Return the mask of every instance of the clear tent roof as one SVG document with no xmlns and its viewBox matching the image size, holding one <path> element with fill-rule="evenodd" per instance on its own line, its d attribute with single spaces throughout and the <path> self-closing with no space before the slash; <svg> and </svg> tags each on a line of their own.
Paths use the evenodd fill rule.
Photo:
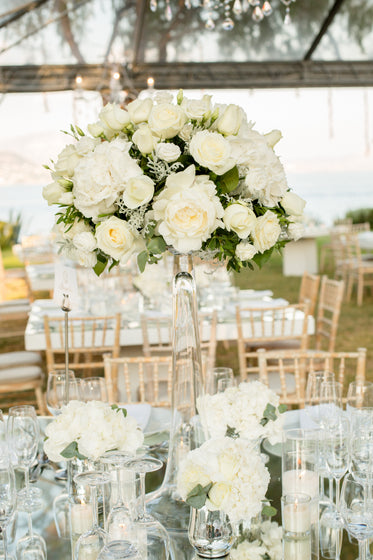
<svg viewBox="0 0 373 560">
<path fill-rule="evenodd" d="M 94 65 L 97 79 L 98 68 L 105 69 L 117 64 L 119 68 L 125 68 L 128 79 L 136 80 L 137 76 L 154 75 L 161 69 L 167 86 L 167 72 L 170 87 L 186 87 L 184 66 L 200 65 L 200 76 L 193 75 L 193 88 L 201 81 L 201 87 L 205 87 L 206 73 L 210 75 L 210 86 L 220 87 L 229 77 L 225 71 L 241 73 L 243 88 L 249 84 L 245 72 L 250 67 L 241 65 L 256 65 L 259 72 L 266 68 L 272 73 L 271 80 L 276 80 L 276 69 L 280 63 L 293 65 L 299 63 L 336 63 L 345 65 L 368 63 L 370 70 L 362 79 L 364 85 L 372 85 L 373 51 L 373 0 L 287 0 L 290 4 L 291 24 L 284 25 L 285 6 L 282 0 L 272 0 L 273 13 L 258 23 L 252 20 L 252 8 L 247 0 L 239 0 L 242 8 L 248 7 L 248 11 L 231 17 L 235 20 L 234 28 L 228 32 L 222 28 L 223 15 L 220 10 L 223 2 L 210 0 L 214 5 L 209 12 L 198 7 L 185 8 L 184 0 L 169 0 L 171 19 L 166 19 L 167 0 L 158 0 L 157 12 L 150 11 L 149 0 L 44 0 L 2 0 L 0 4 L 0 68 L 5 76 L 2 81 L 11 83 L 15 76 L 23 76 L 18 89 L 27 77 L 21 73 L 29 67 L 49 68 L 66 66 L 93 73 Z M 215 30 L 208 30 L 205 26 L 208 16 L 214 21 Z M 69 89 L 67 85 L 56 88 L 51 82 L 49 89 Z M 350 71 L 359 74 L 361 68 L 353 66 Z M 334 75 L 335 70 L 328 66 L 328 72 Z M 38 84 L 34 77 L 34 89 L 38 90 Z M 179 74 L 182 83 L 178 84 L 176 78 Z M 5 73 L 10 66 L 13 74 Z M 15 81 L 12 91 L 18 91 Z M 225 66 L 216 68 L 219 62 Z"/>
</svg>

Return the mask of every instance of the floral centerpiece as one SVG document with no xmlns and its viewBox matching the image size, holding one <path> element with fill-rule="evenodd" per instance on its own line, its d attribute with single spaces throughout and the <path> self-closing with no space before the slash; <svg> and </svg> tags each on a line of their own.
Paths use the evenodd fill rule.
<svg viewBox="0 0 373 560">
<path fill-rule="evenodd" d="M 138 448 L 142 445 L 144 438 L 143 432 L 133 417 L 127 415 L 126 410 L 110 404 L 97 401 L 82 402 L 78 401 L 71 401 L 61 409 L 61 413 L 48 424 L 45 431 L 46 439 L 44 443 L 44 450 L 50 460 L 57 462 L 72 458 L 98 460 L 106 451 L 119 450 L 134 454 Z"/>
<path fill-rule="evenodd" d="M 271 444 L 281 441 L 283 424 L 282 412 L 286 411 L 286 405 L 280 405 L 278 396 L 264 384 L 258 381 L 240 383 L 238 387 L 229 387 L 224 391 L 213 395 L 205 394 L 197 400 L 197 407 L 202 419 L 205 431 L 213 438 L 226 436 L 235 437 L 240 437 L 252 440 L 259 440 L 268 438 Z"/>
<path fill-rule="evenodd" d="M 257 131 L 238 105 L 214 105 L 210 95 L 205 95 L 200 99 L 188 99 L 180 90 L 175 103 L 171 94 L 159 92 L 154 98 L 136 99 L 125 108 L 109 103 L 100 112 L 98 122 L 88 125 L 88 134 L 78 127 L 71 126 L 71 134 L 75 141 L 64 148 L 50 169 L 53 181 L 42 190 L 47 203 L 59 205 L 55 230 L 60 248 L 66 255 L 95 270 L 98 275 L 109 265 L 125 264 L 131 255 L 136 253 L 141 271 L 149 263 L 156 262 L 168 247 L 182 254 L 193 252 L 205 259 L 215 258 L 226 261 L 228 269 L 238 270 L 255 262 L 260 265 L 267 260 L 273 250 L 302 235 L 302 214 L 305 202 L 288 188 L 283 166 L 273 148 L 282 135 L 276 130 L 264 135 Z"/>
<path fill-rule="evenodd" d="M 178 477 L 178 490 L 182 498 L 191 506 L 198 509 L 205 506 L 211 511 L 219 510 L 227 514 L 232 522 L 237 522 L 244 519 L 250 519 L 261 512 L 270 477 L 259 453 L 249 447 L 247 441 L 241 438 L 234 439 L 227 437 L 206 440 L 200 447 L 189 452 L 181 465 Z"/>
</svg>

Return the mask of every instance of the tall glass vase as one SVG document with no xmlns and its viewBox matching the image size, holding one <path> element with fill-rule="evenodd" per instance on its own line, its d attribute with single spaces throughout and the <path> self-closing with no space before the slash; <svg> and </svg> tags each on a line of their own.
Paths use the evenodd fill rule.
<svg viewBox="0 0 373 560">
<path fill-rule="evenodd" d="M 185 536 L 189 523 L 190 507 L 183 501 L 177 491 L 177 475 L 180 462 L 190 450 L 200 446 L 204 441 L 203 433 L 196 408 L 196 399 L 203 394 L 204 383 L 201 356 L 195 282 L 194 278 L 192 257 L 188 255 L 174 255 L 173 305 L 173 368 L 172 401 L 171 409 L 172 413 L 168 458 L 164 480 L 159 490 L 149 496 L 148 507 L 152 514 L 172 533 L 181 533 Z"/>
</svg>

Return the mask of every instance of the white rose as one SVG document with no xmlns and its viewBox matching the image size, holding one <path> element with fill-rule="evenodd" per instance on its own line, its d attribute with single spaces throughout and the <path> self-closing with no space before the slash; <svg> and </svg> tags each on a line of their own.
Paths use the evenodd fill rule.
<svg viewBox="0 0 373 560">
<path fill-rule="evenodd" d="M 302 216 L 304 208 L 307 202 L 296 194 L 288 190 L 280 202 L 285 211 L 289 214 L 297 216 Z"/>
<path fill-rule="evenodd" d="M 253 198 L 257 198 L 260 204 L 271 207 L 276 206 L 284 196 L 287 188 L 287 183 L 285 173 L 282 164 L 271 148 L 266 147 L 266 149 L 261 151 L 263 157 L 258 162 L 254 156 L 252 162 L 246 175 L 245 182 L 248 194 Z"/>
<path fill-rule="evenodd" d="M 127 109 L 129 114 L 132 121 L 136 124 L 147 121 L 149 117 L 151 110 L 153 106 L 153 102 L 151 98 L 147 98 L 143 100 L 141 99 L 136 99 L 127 105 Z"/>
<path fill-rule="evenodd" d="M 236 475 L 239 468 L 239 462 L 236 456 L 232 455 L 233 454 L 229 451 L 220 454 L 219 459 L 219 467 L 221 472 L 226 480 L 232 480 Z"/>
<path fill-rule="evenodd" d="M 209 484 L 211 480 L 206 471 L 199 464 L 194 464 L 190 462 L 179 472 L 178 479 L 178 485 L 180 493 L 185 500 L 190 491 L 198 485 L 205 486 Z"/>
<path fill-rule="evenodd" d="M 199 121 L 203 119 L 207 113 L 209 113 L 211 109 L 211 95 L 206 94 L 200 99 L 189 99 L 184 97 L 181 106 L 185 112 L 188 118 Z"/>
<path fill-rule="evenodd" d="M 81 251 L 92 252 L 97 248 L 97 242 L 95 237 L 93 233 L 89 231 L 78 233 L 73 237 L 73 242 L 76 248 Z"/>
<path fill-rule="evenodd" d="M 149 127 L 155 135 L 163 139 L 168 139 L 174 137 L 183 127 L 186 120 L 186 116 L 183 110 L 179 106 L 168 103 L 162 103 L 153 107 L 148 120 Z"/>
<path fill-rule="evenodd" d="M 99 224 L 96 229 L 97 247 L 116 260 L 119 260 L 128 255 L 128 257 L 133 253 L 135 238 L 128 226 L 126 222 L 114 216 L 112 216 Z"/>
<path fill-rule="evenodd" d="M 191 123 L 186 123 L 188 124 L 185 124 L 178 134 L 180 138 L 186 142 L 188 142 L 190 139 L 192 135 L 194 127 L 193 126 Z"/>
<path fill-rule="evenodd" d="M 100 143 L 100 140 L 96 138 L 94 139 L 87 136 L 83 136 L 77 143 L 76 146 L 76 152 L 81 156 L 85 155 L 94 150 L 96 146 Z"/>
<path fill-rule="evenodd" d="M 135 132 L 132 137 L 132 140 L 136 145 L 142 154 L 148 154 L 152 153 L 156 146 L 158 141 L 153 135 L 148 125 L 141 125 Z"/>
<path fill-rule="evenodd" d="M 266 134 L 264 134 L 264 137 L 266 141 L 268 146 L 273 149 L 274 147 L 279 141 L 282 137 L 282 135 L 281 131 L 275 129 L 270 132 Z"/>
<path fill-rule="evenodd" d="M 257 218 L 255 227 L 252 233 L 253 241 L 254 245 L 258 252 L 262 253 L 267 250 L 274 246 L 278 239 L 280 235 L 281 231 L 281 227 L 278 220 L 277 215 L 270 211 L 267 211 L 264 215 Z"/>
<path fill-rule="evenodd" d="M 235 254 L 238 259 L 242 261 L 244 261 L 251 260 L 256 253 L 257 255 L 257 251 L 254 246 L 250 243 L 246 241 L 241 241 L 236 247 Z"/>
<path fill-rule="evenodd" d="M 197 132 L 191 141 L 189 146 L 190 152 L 196 162 L 212 171 L 218 175 L 222 175 L 235 166 L 235 162 L 231 156 L 231 150 L 229 142 L 220 134 L 215 132 L 210 132 L 205 130 Z"/>
<path fill-rule="evenodd" d="M 75 260 L 82 266 L 86 268 L 93 268 L 97 263 L 97 256 L 95 252 L 91 252 L 76 250 L 74 257 L 74 261 Z"/>
<path fill-rule="evenodd" d="M 106 132 L 101 122 L 97 121 L 99 122 L 88 124 L 88 126 L 87 127 L 89 132 L 94 138 L 98 138 L 99 137 Z"/>
<path fill-rule="evenodd" d="M 216 228 L 222 226 L 220 219 L 223 215 L 224 211 L 217 195 L 214 183 L 209 180 L 208 176 L 195 176 L 195 169 L 193 165 L 182 172 L 172 174 L 167 178 L 165 188 L 157 198 L 153 206 L 154 216 L 158 223 L 158 230 L 168 244 L 173 246 L 176 250 L 183 253 L 201 249 L 202 243 L 208 239 Z"/>
<path fill-rule="evenodd" d="M 142 176 L 131 178 L 127 183 L 125 189 L 123 193 L 122 198 L 124 203 L 127 207 L 132 209 L 137 208 L 142 205 L 146 204 L 152 199 L 154 192 L 154 183 L 151 178 L 144 175 L 140 175 Z"/>
<path fill-rule="evenodd" d="M 231 491 L 231 487 L 227 483 L 221 482 L 214 483 L 208 494 L 208 501 L 206 505 L 211 509 L 217 510 L 221 509 L 223 503 Z"/>
<path fill-rule="evenodd" d="M 73 204 L 74 200 L 73 193 L 70 191 L 65 191 L 60 197 L 59 201 L 57 201 L 61 204 L 66 205 L 68 206 Z"/>
<path fill-rule="evenodd" d="M 130 121 L 130 117 L 128 112 L 122 109 L 119 105 L 113 103 L 109 103 L 99 112 L 99 117 L 105 128 L 106 126 L 113 131 L 118 132 L 122 130 Z"/>
<path fill-rule="evenodd" d="M 49 206 L 53 204 L 59 203 L 61 196 L 65 194 L 66 192 L 65 188 L 56 181 L 43 187 L 42 195 L 45 200 L 47 200 Z"/>
<path fill-rule="evenodd" d="M 242 108 L 233 104 L 229 104 L 226 108 L 222 114 L 220 115 L 215 124 L 216 129 L 222 134 L 226 136 L 235 135 L 239 132 L 240 128 L 243 118 L 244 114 Z"/>
<path fill-rule="evenodd" d="M 289 223 L 288 228 L 287 228 L 289 236 L 292 240 L 296 241 L 302 237 L 303 237 L 305 229 L 303 224 L 298 222 L 291 222 L 293 223 Z"/>
<path fill-rule="evenodd" d="M 156 153 L 157 157 L 167 162 L 167 163 L 171 163 L 177 160 L 180 157 L 181 153 L 180 147 L 175 144 L 171 143 L 166 143 L 160 142 L 156 147 Z"/>
<path fill-rule="evenodd" d="M 223 219 L 225 226 L 228 231 L 234 231 L 238 235 L 240 239 L 246 239 L 250 234 L 255 226 L 256 221 L 256 217 L 252 209 L 242 203 L 233 203 L 226 208 Z"/>
<path fill-rule="evenodd" d="M 73 176 L 75 168 L 80 161 L 80 157 L 77 152 L 74 145 L 70 144 L 65 147 L 58 156 L 57 161 L 55 165 L 55 171 L 57 175 L 71 177 Z"/>
</svg>

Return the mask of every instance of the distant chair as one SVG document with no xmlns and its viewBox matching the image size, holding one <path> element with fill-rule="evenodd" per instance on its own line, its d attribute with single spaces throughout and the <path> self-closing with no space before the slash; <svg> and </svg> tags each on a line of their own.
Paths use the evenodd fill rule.
<svg viewBox="0 0 373 560">
<path fill-rule="evenodd" d="M 69 317 L 69 344 L 70 366 L 75 372 L 80 371 L 85 375 L 87 371 L 92 375 L 92 370 L 103 370 L 104 364 L 104 354 L 109 353 L 114 357 L 118 357 L 120 346 L 120 325 L 121 315 L 117 314 L 112 316 L 90 317 Z M 56 317 L 44 316 L 44 324 L 46 343 L 46 358 L 48 371 L 64 368 L 65 360 L 65 325 L 63 317 Z"/>
<path fill-rule="evenodd" d="M 373 260 L 364 260 L 361 251 L 359 243 L 358 235 L 355 231 L 346 236 L 346 243 L 348 260 L 347 285 L 346 297 L 348 301 L 350 301 L 354 284 L 357 286 L 357 304 L 360 306 L 363 302 L 364 287 L 373 287 Z"/>
<path fill-rule="evenodd" d="M 241 378 L 245 378 L 247 373 L 247 361 L 252 359 L 254 350 L 258 348 L 272 348 L 282 344 L 287 343 L 305 350 L 308 345 L 308 326 L 309 316 L 307 303 L 303 303 L 279 307 L 243 308 L 236 306 L 236 313 L 237 337 L 239 366 Z"/>
<path fill-rule="evenodd" d="M 344 292 L 344 282 L 330 279 L 324 276 L 321 281 L 320 293 L 317 310 L 316 327 L 316 333 L 315 348 L 318 350 L 327 350 L 329 353 L 334 351 L 338 327 Z"/>
<path fill-rule="evenodd" d="M 171 407 L 172 380 L 172 357 L 168 356 L 146 357 L 142 356 L 136 357 L 121 357 L 115 358 L 105 355 L 104 357 L 106 386 L 108 391 L 109 402 L 116 403 L 148 403 L 153 406 L 162 407 Z"/>
<path fill-rule="evenodd" d="M 305 271 L 302 278 L 298 303 L 308 303 L 308 311 L 310 315 L 314 315 L 318 294 L 319 287 L 320 283 L 320 276 L 311 274 L 309 272 Z"/>
<path fill-rule="evenodd" d="M 337 380 L 344 386 L 349 378 L 358 381 L 364 381 L 366 365 L 366 348 L 360 348 L 354 352 L 311 352 L 299 350 L 269 351 L 262 349 L 257 350 L 258 358 L 259 379 L 279 395 L 281 403 L 303 407 L 306 382 L 310 372 L 323 370 L 333 371 Z"/>
</svg>

